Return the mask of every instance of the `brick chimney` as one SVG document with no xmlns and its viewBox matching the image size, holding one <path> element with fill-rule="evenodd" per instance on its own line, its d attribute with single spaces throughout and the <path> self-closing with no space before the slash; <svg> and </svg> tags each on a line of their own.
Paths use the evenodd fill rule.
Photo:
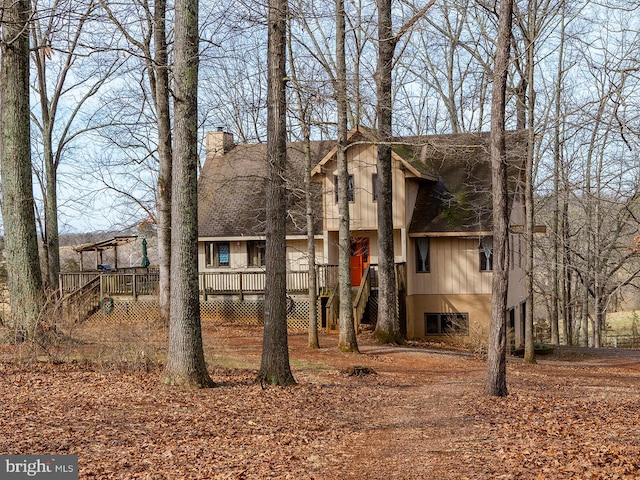
<svg viewBox="0 0 640 480">
<path fill-rule="evenodd" d="M 230 151 L 235 146 L 233 134 L 224 131 L 224 127 L 217 127 L 216 131 L 207 132 L 206 141 L 207 158 L 212 157 L 221 156 Z"/>
</svg>

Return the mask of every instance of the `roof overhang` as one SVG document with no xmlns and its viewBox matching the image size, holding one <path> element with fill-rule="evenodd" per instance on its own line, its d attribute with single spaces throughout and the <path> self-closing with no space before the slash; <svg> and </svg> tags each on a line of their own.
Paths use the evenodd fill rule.
<svg viewBox="0 0 640 480">
<path fill-rule="evenodd" d="M 458 231 L 446 232 L 440 231 L 438 232 L 428 232 L 410 233 L 409 237 L 415 238 L 420 237 L 448 237 L 473 238 L 484 237 L 493 235 L 493 231 L 486 231 L 464 232 Z M 509 233 L 516 234 L 524 234 L 524 225 L 512 225 L 509 229 Z M 548 230 L 545 225 L 535 225 L 533 233 L 541 233 L 546 234 Z"/>
<path fill-rule="evenodd" d="M 523 234 L 525 233 L 524 229 L 524 225 L 512 225 L 510 228 L 510 233 L 519 234 Z M 536 225 L 535 227 L 534 225 L 533 233 L 539 233 L 546 234 L 547 232 L 547 226 L 543 225 Z"/>
<path fill-rule="evenodd" d="M 443 232 L 442 231 L 438 232 L 430 232 L 410 233 L 409 236 L 410 238 L 431 237 L 447 237 L 470 238 L 475 238 L 491 236 L 493 235 L 493 231 L 478 231 L 472 232 L 466 231 Z"/>
<path fill-rule="evenodd" d="M 127 236 L 117 236 L 110 239 L 88 244 L 81 245 L 75 248 L 74 250 L 79 253 L 89 251 L 101 251 L 120 246 L 130 243 L 136 240 L 139 237 L 136 235 L 129 235 Z"/>
</svg>

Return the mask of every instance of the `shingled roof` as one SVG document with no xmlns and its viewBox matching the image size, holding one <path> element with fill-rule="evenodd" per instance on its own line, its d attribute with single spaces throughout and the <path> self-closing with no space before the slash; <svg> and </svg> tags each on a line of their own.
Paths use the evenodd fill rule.
<svg viewBox="0 0 640 480">
<path fill-rule="evenodd" d="M 415 176 L 410 180 L 418 183 L 418 193 L 409 231 L 410 235 L 422 235 L 441 232 L 482 232 L 491 230 L 491 167 L 489 149 L 489 133 L 462 133 L 443 135 L 394 138 L 392 147 L 394 154 L 402 160 L 403 167 Z M 199 179 L 199 237 L 255 237 L 264 235 L 266 218 L 265 205 L 266 183 L 266 144 L 236 145 L 224 155 L 208 156 Z M 303 192 L 305 159 L 303 143 L 288 143 L 287 148 L 289 189 L 287 235 L 306 235 L 305 204 Z M 526 132 L 514 132 L 507 135 L 509 189 L 513 194 L 521 174 L 521 167 L 526 151 Z M 335 141 L 311 141 L 311 153 L 315 173 L 320 173 L 324 164 L 328 162 L 335 148 Z M 320 185 L 314 184 L 319 217 L 322 210 L 320 200 Z M 351 132 L 369 138 L 372 133 L 360 127 Z M 321 231 L 321 218 L 316 218 L 316 232 Z"/>
<path fill-rule="evenodd" d="M 264 236 L 266 217 L 265 205 L 266 191 L 266 144 L 254 144 L 250 145 L 237 145 L 223 155 L 208 157 L 199 178 L 198 205 L 199 237 L 249 237 Z M 306 235 L 304 188 L 304 151 L 302 143 L 288 143 L 287 148 L 287 174 L 289 185 L 287 235 Z M 311 152 L 313 164 L 317 163 L 322 157 L 335 143 L 330 141 L 311 142 Z M 321 218 L 316 218 L 316 232 L 321 230 Z M 315 185 L 317 201 L 320 201 L 320 185 Z M 319 202 L 316 212 L 321 212 L 321 206 Z"/>
<path fill-rule="evenodd" d="M 492 219 L 491 162 L 489 149 L 490 133 L 463 133 L 444 135 L 395 139 L 398 143 L 394 149 L 412 162 L 418 162 L 438 178 L 437 182 L 421 181 L 409 231 L 413 235 L 450 232 L 483 232 L 492 230 Z M 521 174 L 521 169 L 526 153 L 526 132 L 510 132 L 507 136 L 508 188 L 513 199 Z"/>
</svg>

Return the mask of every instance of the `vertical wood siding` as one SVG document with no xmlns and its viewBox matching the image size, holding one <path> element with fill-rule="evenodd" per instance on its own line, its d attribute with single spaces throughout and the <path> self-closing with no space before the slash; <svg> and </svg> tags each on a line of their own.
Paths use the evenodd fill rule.
<svg viewBox="0 0 640 480">
<path fill-rule="evenodd" d="M 351 229 L 356 230 L 377 230 L 377 203 L 373 201 L 373 193 L 372 176 L 376 171 L 376 148 L 372 145 L 357 145 L 348 149 L 347 153 L 349 165 L 349 174 L 353 175 L 355 188 L 354 201 L 350 205 L 350 211 Z M 324 226 L 326 230 L 338 230 L 338 208 L 335 199 L 335 192 L 334 177 L 337 173 L 335 169 L 335 162 L 331 162 L 327 169 L 330 173 L 325 176 L 323 190 L 323 206 L 326 213 Z M 393 221 L 396 228 L 405 227 L 405 180 L 403 171 L 399 167 L 398 162 L 393 162 Z"/>
<path fill-rule="evenodd" d="M 408 295 L 425 294 L 431 295 L 472 294 L 479 294 L 483 295 L 491 293 L 491 272 L 480 272 L 479 265 L 478 240 L 452 237 L 430 238 L 430 273 L 416 273 L 415 240 L 411 238 L 408 253 L 408 275 L 413 278 L 408 282 L 409 286 Z"/>
</svg>

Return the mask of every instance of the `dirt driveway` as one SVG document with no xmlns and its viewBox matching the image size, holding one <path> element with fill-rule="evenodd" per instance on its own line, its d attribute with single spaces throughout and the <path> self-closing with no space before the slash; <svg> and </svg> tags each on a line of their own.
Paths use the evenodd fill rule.
<svg viewBox="0 0 640 480">
<path fill-rule="evenodd" d="M 483 396 L 484 362 L 464 354 L 413 347 L 377 346 L 366 334 L 359 337 L 362 354 L 347 354 L 336 350 L 337 337 L 322 334 L 320 351 L 306 348 L 306 333 L 290 335 L 291 364 L 298 385 L 288 388 L 261 387 L 253 382 L 259 366 L 261 329 L 204 325 L 205 348 L 217 388 L 193 392 L 166 387 L 158 382 L 161 366 L 151 356 L 148 342 L 145 360 L 118 362 L 112 359 L 68 359 L 61 362 L 14 361 L 9 347 L 3 346 L 0 388 L 4 406 L 0 424 L 0 454 L 49 453 L 79 454 L 80 478 L 201 479 L 531 479 L 640 478 L 640 355 L 635 352 L 599 352 L 564 349 L 529 366 L 514 358 L 508 365 L 509 396 L 500 400 Z M 98 348 L 98 336 L 78 333 L 86 352 Z M 346 371 L 353 366 L 368 367 L 376 373 L 350 376 Z M 162 355 L 161 335 L 154 354 Z M 102 326 L 100 339 L 111 334 Z"/>
</svg>

